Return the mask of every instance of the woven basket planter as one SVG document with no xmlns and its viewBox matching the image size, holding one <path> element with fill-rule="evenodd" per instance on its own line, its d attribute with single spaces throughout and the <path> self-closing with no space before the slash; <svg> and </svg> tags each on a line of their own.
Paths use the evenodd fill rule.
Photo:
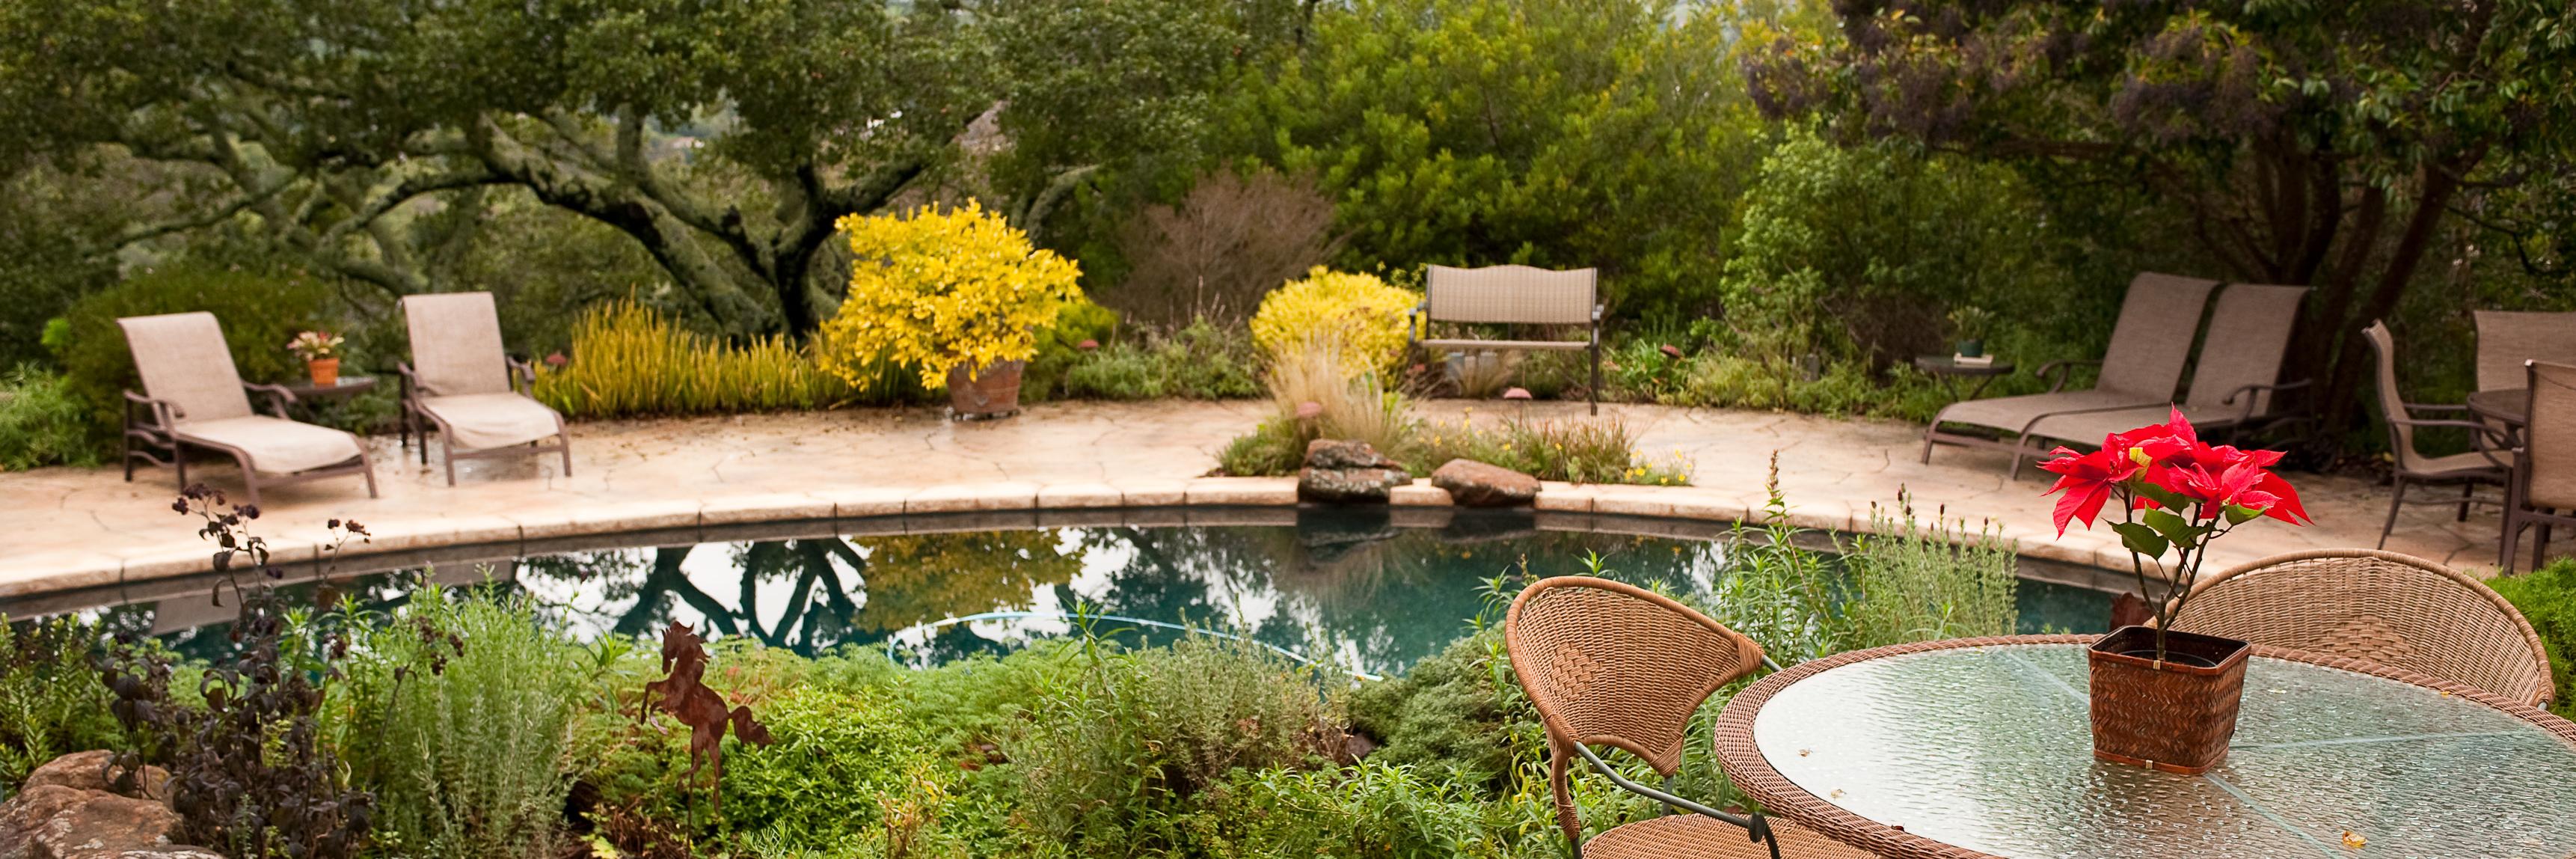
<svg viewBox="0 0 2576 859">
<path fill-rule="evenodd" d="M 2239 713 L 2249 644 L 2242 641 L 2186 632 L 2167 632 L 2168 661 L 2155 660 L 2155 629 L 2128 625 L 2097 641 L 2088 651 L 2090 670 L 2090 712 L 2096 759 L 2187 775 L 2201 774 L 2224 763 Z"/>
<path fill-rule="evenodd" d="M 1013 360 L 993 363 L 976 372 L 962 364 L 950 369 L 947 384 L 954 416 L 961 419 L 987 419 L 1007 417 L 1019 413 L 1019 396 L 1025 361 Z"/>
</svg>

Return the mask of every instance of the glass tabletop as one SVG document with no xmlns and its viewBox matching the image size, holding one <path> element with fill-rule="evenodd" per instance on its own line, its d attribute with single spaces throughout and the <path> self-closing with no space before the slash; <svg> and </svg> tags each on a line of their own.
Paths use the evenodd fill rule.
<svg viewBox="0 0 2576 859">
<path fill-rule="evenodd" d="M 2184 776 L 2098 762 L 2090 754 L 2086 660 L 2081 645 L 2029 644 L 1922 651 L 1844 664 L 1791 683 L 1761 704 L 1751 726 L 1754 743 L 1767 764 L 1805 792 L 1866 818 L 1941 842 L 2003 857 L 2524 857 L 2560 859 L 2576 854 L 2576 751 L 2537 725 L 2487 706 L 2403 682 L 2287 660 L 2255 657 L 2248 666 L 2240 723 L 2226 764 L 2203 776 Z"/>
</svg>

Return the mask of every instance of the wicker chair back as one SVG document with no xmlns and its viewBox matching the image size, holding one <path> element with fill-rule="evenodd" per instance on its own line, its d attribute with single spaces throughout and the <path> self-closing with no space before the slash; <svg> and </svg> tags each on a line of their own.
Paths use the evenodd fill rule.
<svg viewBox="0 0 2576 859">
<path fill-rule="evenodd" d="M 2360 549 L 2335 549 L 2292 553 L 2266 558 L 2224 571 L 2199 584 L 2174 628 L 2325 655 L 2357 658 L 2482 688 L 2504 697 L 2541 706 L 2551 700 L 2554 691 L 2545 646 L 2527 620 L 2508 602 L 2474 578 L 2429 561 L 2397 553 Z"/>
</svg>

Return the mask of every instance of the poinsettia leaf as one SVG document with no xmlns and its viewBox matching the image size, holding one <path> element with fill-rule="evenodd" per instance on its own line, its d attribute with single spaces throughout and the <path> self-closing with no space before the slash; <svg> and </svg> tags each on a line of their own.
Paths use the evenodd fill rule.
<svg viewBox="0 0 2576 859">
<path fill-rule="evenodd" d="M 2137 480 L 2132 482 L 2132 489 L 2138 494 L 2154 501 L 2157 506 L 2168 509 L 2181 509 L 2187 507 L 2191 502 L 2186 496 L 2146 480 Z"/>
<path fill-rule="evenodd" d="M 2167 551 L 2170 545 L 2168 539 L 2146 524 L 2133 522 L 2113 523 L 2112 528 L 2121 535 L 2124 547 L 2137 554 L 2148 557 L 2159 557 Z"/>
<path fill-rule="evenodd" d="M 2239 525 L 2263 515 L 2264 510 L 2238 505 L 2228 505 L 2223 512 L 2231 525 Z"/>
<path fill-rule="evenodd" d="M 2142 523 L 2174 544 L 2185 545 L 2196 545 L 2199 539 L 2207 533 L 2207 528 L 2193 525 L 2182 517 L 2165 509 L 2146 510 L 2140 517 Z"/>
</svg>

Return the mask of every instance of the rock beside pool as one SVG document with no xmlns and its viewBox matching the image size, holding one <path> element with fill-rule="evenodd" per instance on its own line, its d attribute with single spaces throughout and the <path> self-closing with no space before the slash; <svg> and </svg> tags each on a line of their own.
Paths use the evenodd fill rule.
<svg viewBox="0 0 2576 859">
<path fill-rule="evenodd" d="M 109 752 L 93 751 L 64 756 L 33 771 L 19 792 L 0 804 L 0 859 L 223 859 L 218 853 L 175 843 L 181 834 L 181 818 L 159 799 L 126 797 L 109 791 L 104 769 Z M 156 767 L 147 767 L 143 776 L 148 790 L 157 793 L 167 776 Z"/>
<path fill-rule="evenodd" d="M 1364 442 L 1318 439 L 1309 445 L 1304 467 L 1299 474 L 1299 497 L 1301 501 L 1339 504 L 1386 503 L 1392 487 L 1412 483 L 1412 477 L 1402 466 Z"/>
<path fill-rule="evenodd" d="M 1497 466 L 1467 459 L 1454 459 L 1432 472 L 1431 483 L 1449 492 L 1455 505 L 1472 507 L 1516 507 L 1533 505 L 1541 483 L 1533 476 Z"/>
</svg>

